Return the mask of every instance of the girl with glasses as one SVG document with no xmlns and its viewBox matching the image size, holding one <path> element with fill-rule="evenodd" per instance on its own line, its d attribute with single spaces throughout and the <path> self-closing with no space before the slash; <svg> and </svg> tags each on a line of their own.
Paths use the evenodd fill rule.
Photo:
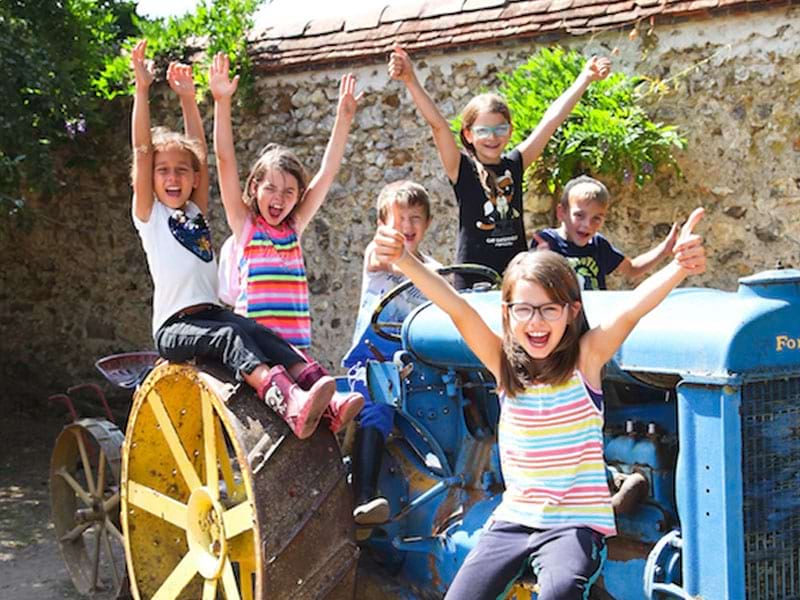
<svg viewBox="0 0 800 600">
<path fill-rule="evenodd" d="M 539 600 L 577 600 L 584 597 L 598 575 L 605 556 L 605 538 L 616 533 L 603 456 L 603 413 L 601 371 L 640 319 L 658 305 L 687 275 L 703 273 L 706 261 L 701 238 L 692 231 L 702 217 L 703 209 L 693 211 L 673 249 L 674 261 L 642 283 L 621 302 L 616 314 L 607 314 L 590 330 L 584 315 L 577 277 L 565 258 L 551 251 L 518 254 L 508 265 L 502 283 L 502 334 L 495 333 L 470 303 L 439 276 L 404 249 L 404 235 L 388 227 L 380 227 L 374 240 L 377 258 L 394 265 L 415 283 L 418 289 L 449 316 L 469 347 L 496 379 L 501 408 L 498 429 L 498 446 L 506 491 L 473 550 L 468 555 L 447 592 L 446 600 L 501 598 L 530 565 L 539 585 Z"/>
<path fill-rule="evenodd" d="M 551 105 L 534 131 L 521 143 L 509 153 L 504 152 L 512 133 L 511 115 L 506 102 L 497 94 L 481 94 L 472 99 L 462 111 L 460 138 L 464 151 L 459 150 L 448 123 L 417 79 L 408 54 L 397 45 L 390 57 L 388 68 L 390 77 L 404 82 L 418 109 L 431 128 L 440 159 L 455 192 L 459 208 L 459 231 L 457 241 L 457 263 L 480 263 L 502 273 L 512 258 L 527 249 L 523 220 L 522 189 L 522 174 L 540 155 L 553 133 L 568 116 L 592 81 L 604 79 L 610 72 L 610 60 L 592 56 L 574 83 Z M 471 287 L 473 280 L 465 278 L 456 281 L 457 287 Z"/>
</svg>

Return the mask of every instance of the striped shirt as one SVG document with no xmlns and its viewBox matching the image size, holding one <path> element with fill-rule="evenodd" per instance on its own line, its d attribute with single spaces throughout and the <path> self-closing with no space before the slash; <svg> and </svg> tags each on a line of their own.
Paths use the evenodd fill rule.
<svg viewBox="0 0 800 600">
<path fill-rule="evenodd" d="M 286 341 L 300 348 L 309 348 L 311 341 L 308 288 L 301 244 L 293 227 L 286 222 L 274 227 L 259 216 L 254 220 L 251 238 L 246 242 L 238 265 L 242 284 L 236 303 L 235 311 L 254 320 L 273 331 Z"/>
<path fill-rule="evenodd" d="M 502 471 L 506 488 L 501 502 L 493 514 L 495 519 L 513 522 L 537 529 L 547 529 L 559 526 L 588 527 L 606 536 L 616 535 L 616 530 L 603 457 L 603 415 L 592 400 L 579 374 L 576 370 L 566 383 L 556 385 L 538 384 L 530 386 L 514 398 L 504 398 L 501 410 L 498 439 Z"/>
</svg>

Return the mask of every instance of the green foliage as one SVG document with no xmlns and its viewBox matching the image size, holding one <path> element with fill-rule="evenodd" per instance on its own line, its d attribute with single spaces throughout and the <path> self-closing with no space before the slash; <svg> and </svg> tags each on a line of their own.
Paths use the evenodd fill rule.
<svg viewBox="0 0 800 600">
<path fill-rule="evenodd" d="M 166 20 L 148 20 L 135 16 L 135 0 L 3 0 L 0 4 L 0 137 L 0 237 L 11 225 L 29 222 L 24 199 L 34 193 L 52 193 L 57 189 L 54 156 L 62 149 L 70 150 L 84 162 L 91 162 L 91 144 L 87 144 L 86 132 L 106 129 L 107 100 L 129 92 L 132 79 L 128 51 L 139 38 L 148 38 L 148 52 L 164 70 L 170 60 L 188 61 L 196 58 L 197 49 L 207 48 L 209 57 L 218 51 L 228 52 L 241 75 L 240 86 L 245 97 L 253 82 L 246 53 L 246 31 L 251 25 L 251 17 L 263 0 L 202 0 L 193 14 Z M 194 69 L 202 90 L 207 74 L 206 62 Z"/>
<path fill-rule="evenodd" d="M 653 122 L 639 103 L 639 86 L 643 78 L 629 76 L 623 73 L 613 73 L 605 80 L 592 83 L 569 117 L 554 134 L 540 158 L 529 169 L 529 178 L 538 190 L 551 194 L 562 188 L 567 181 L 580 174 L 611 177 L 621 183 L 635 183 L 639 188 L 651 179 L 657 170 L 665 168 L 681 174 L 673 152 L 685 147 L 686 142 L 675 126 Z M 582 70 L 585 60 L 577 51 L 567 52 L 559 47 L 541 50 L 510 74 L 500 74 L 501 85 L 498 91 L 507 101 L 515 125 L 510 144 L 517 145 L 533 131 L 550 105 L 573 83 Z"/>
<path fill-rule="evenodd" d="M 138 40 L 145 37 L 148 41 L 148 56 L 154 57 L 158 71 L 163 76 L 169 63 L 173 61 L 194 63 L 195 78 L 198 83 L 198 94 L 202 96 L 207 88 L 207 71 L 212 57 L 218 52 L 225 52 L 232 58 L 232 71 L 240 76 L 240 94 L 247 100 L 252 100 L 253 78 L 251 72 L 251 65 L 246 49 L 246 35 L 253 23 L 252 16 L 264 0 L 202 0 L 193 12 L 179 17 L 149 20 L 134 17 L 134 22 L 138 29 L 137 34 L 126 41 L 125 46 L 129 51 Z M 112 99 L 117 96 L 132 94 L 133 82 L 127 51 L 124 55 L 109 57 L 103 70 L 94 82 L 96 90 L 105 98 Z M 197 51 L 206 49 L 205 55 L 198 61 Z"/>
</svg>

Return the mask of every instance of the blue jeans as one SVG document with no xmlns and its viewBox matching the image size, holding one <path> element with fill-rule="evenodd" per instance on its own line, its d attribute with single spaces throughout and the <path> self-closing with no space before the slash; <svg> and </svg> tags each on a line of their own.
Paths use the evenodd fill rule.
<svg viewBox="0 0 800 600">
<path fill-rule="evenodd" d="M 190 314 L 178 313 L 169 318 L 155 333 L 156 348 L 160 355 L 169 361 L 184 362 L 193 359 L 209 360 L 221 364 L 241 381 L 243 374 L 251 374 L 260 364 L 289 366 L 307 361 L 277 334 L 253 320 L 217 306 L 210 306 Z"/>
</svg>

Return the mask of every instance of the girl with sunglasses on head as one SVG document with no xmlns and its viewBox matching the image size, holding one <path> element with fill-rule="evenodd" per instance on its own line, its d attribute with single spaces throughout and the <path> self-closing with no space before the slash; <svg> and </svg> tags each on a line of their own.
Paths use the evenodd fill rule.
<svg viewBox="0 0 800 600">
<path fill-rule="evenodd" d="M 523 220 L 522 189 L 522 174 L 541 154 L 550 137 L 568 116 L 592 81 L 604 79 L 610 72 L 610 61 L 605 58 L 591 57 L 574 83 L 551 105 L 534 131 L 511 152 L 504 152 L 512 133 L 511 115 L 505 100 L 496 94 L 481 94 L 473 98 L 462 111 L 460 137 L 464 151 L 459 150 L 448 123 L 417 79 L 409 55 L 400 47 L 396 45 L 387 65 L 390 77 L 405 83 L 418 109 L 431 128 L 440 159 L 455 192 L 459 208 L 459 231 L 457 241 L 457 263 L 481 263 L 502 274 L 512 258 L 527 249 Z M 475 280 L 468 277 L 457 279 L 457 287 L 470 287 Z"/>
<path fill-rule="evenodd" d="M 472 551 L 468 555 L 447 592 L 446 600 L 501 598 L 530 565 L 539 585 L 538 600 L 577 600 L 584 597 L 598 575 L 605 556 L 605 538 L 616 533 L 603 456 L 603 401 L 600 372 L 641 318 L 656 307 L 686 276 L 704 272 L 706 260 L 701 238 L 692 232 L 704 213 L 700 208 L 692 213 L 673 249 L 674 261 L 647 279 L 590 329 L 585 319 L 577 277 L 564 257 L 548 250 L 517 255 L 506 268 L 502 285 L 502 334 L 495 333 L 467 300 L 404 248 L 404 235 L 388 227 L 380 227 L 374 239 L 376 258 L 399 269 L 435 304 L 449 316 L 472 351 L 496 379 L 501 405 L 498 429 L 498 444 L 505 489 L 501 500 Z"/>
</svg>

